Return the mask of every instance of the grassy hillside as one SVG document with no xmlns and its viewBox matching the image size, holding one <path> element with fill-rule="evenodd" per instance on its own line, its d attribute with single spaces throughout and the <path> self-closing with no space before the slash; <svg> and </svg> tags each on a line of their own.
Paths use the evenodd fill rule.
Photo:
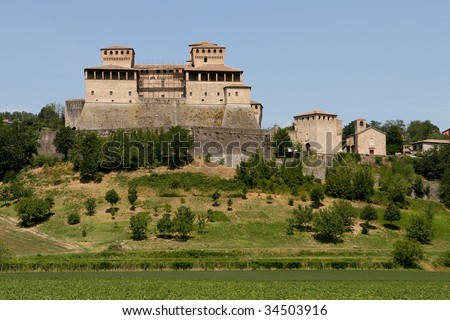
<svg viewBox="0 0 450 320">
<path fill-rule="evenodd" d="M 35 233 L 17 227 L 11 220 L 16 217 L 13 207 L 4 205 L 0 210 L 0 227 L 2 231 L 0 237 L 16 255 L 25 256 L 46 255 L 55 253 L 83 251 L 87 253 L 101 253 L 112 244 L 120 243 L 126 254 L 136 252 L 165 252 L 197 250 L 205 250 L 209 252 L 239 252 L 236 258 L 245 260 L 260 259 L 276 259 L 331 260 L 342 259 L 379 262 L 389 261 L 393 242 L 402 237 L 411 214 L 422 210 L 431 204 L 435 215 L 435 238 L 430 245 L 425 246 L 426 260 L 422 267 L 430 268 L 439 255 L 450 248 L 450 213 L 439 203 L 422 200 L 409 199 L 409 208 L 402 211 L 402 219 L 396 223 L 401 230 L 386 229 L 382 216 L 383 207 L 378 206 L 379 219 L 371 223 L 374 227 L 368 235 L 361 234 L 360 219 L 355 222 L 352 232 L 344 235 L 343 242 L 336 244 L 323 244 L 314 239 L 313 234 L 308 232 L 295 232 L 293 236 L 286 233 L 286 219 L 290 218 L 293 209 L 299 205 L 310 205 L 302 196 L 294 197 L 287 194 L 272 195 L 273 201 L 267 201 L 268 194 L 251 192 L 245 200 L 240 197 L 241 185 L 231 179 L 225 179 L 211 173 L 211 168 L 198 169 L 193 167 L 172 171 L 160 169 L 151 172 L 145 170 L 107 174 L 101 183 L 80 184 L 76 174 L 68 164 L 59 164 L 53 167 L 34 169 L 23 174 L 23 179 L 41 195 L 51 195 L 55 198 L 54 215 L 50 220 L 32 229 Z M 169 208 L 172 213 L 181 205 L 189 206 L 197 214 L 205 214 L 209 208 L 218 211 L 220 216 L 226 216 L 225 221 L 207 222 L 205 233 L 199 233 L 196 227 L 189 240 L 184 242 L 157 237 L 156 223 Z M 131 241 L 130 217 L 137 212 L 147 212 L 151 220 L 149 228 L 149 238 L 144 241 Z M 117 205 L 118 211 L 114 220 L 109 212 L 109 205 L 104 199 L 105 192 L 113 187 L 122 198 Z M 135 210 L 131 209 L 126 197 L 129 184 L 136 184 L 139 198 Z M 95 216 L 86 216 L 83 203 L 87 197 L 94 197 L 98 204 Z M 73 225 L 67 224 L 67 216 L 73 212 L 81 212 L 81 224 Z M 221 194 L 219 207 L 212 207 L 212 194 L 217 189 Z M 221 175 L 229 177 L 233 176 L 233 169 L 220 167 Z M 227 211 L 227 201 L 230 197 L 233 201 L 232 210 Z M 334 201 L 327 197 L 323 202 L 326 207 Z M 354 202 L 354 207 L 361 208 L 366 204 Z M 290 198 L 294 198 L 294 206 L 287 205 Z"/>
</svg>

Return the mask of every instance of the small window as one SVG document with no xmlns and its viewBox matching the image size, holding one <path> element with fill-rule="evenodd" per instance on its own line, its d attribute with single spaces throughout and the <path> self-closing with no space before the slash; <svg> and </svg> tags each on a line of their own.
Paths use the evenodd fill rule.
<svg viewBox="0 0 450 320">
<path fill-rule="evenodd" d="M 167 74 L 167 70 L 163 70 L 164 75 L 166 72 Z"/>
<path fill-rule="evenodd" d="M 199 53 L 199 49 L 196 49 L 196 53 Z"/>
<path fill-rule="evenodd" d="M 121 51 L 122 56 L 124 53 L 124 51 Z"/>
<path fill-rule="evenodd" d="M 216 53 L 216 49 L 215 50 L 214 48 L 213 53 Z"/>
<path fill-rule="evenodd" d="M 132 103 L 132 100 L 129 100 L 129 103 Z"/>
<path fill-rule="evenodd" d="M 126 54 L 129 54 L 130 53 L 128 49 L 126 52 Z"/>
<path fill-rule="evenodd" d="M 109 54 L 108 53 L 105 49 L 104 54 L 105 55 Z"/>
<path fill-rule="evenodd" d="M 222 49 L 219 49 L 219 53 L 222 53 Z"/>
<path fill-rule="evenodd" d="M 205 92 L 204 95 L 207 96 L 207 92 Z"/>
<path fill-rule="evenodd" d="M 110 51 L 110 55 L 113 55 L 113 51 Z"/>
<path fill-rule="evenodd" d="M 192 96 L 192 92 L 189 92 L 189 96 Z"/>
<path fill-rule="evenodd" d="M 217 92 L 217 96 L 220 96 L 220 92 Z"/>
<path fill-rule="evenodd" d="M 231 94 L 232 93 L 228 92 L 228 96 L 231 96 Z"/>
<path fill-rule="evenodd" d="M 91 95 L 94 95 L 94 91 L 91 91 Z"/>
<path fill-rule="evenodd" d="M 115 54 L 118 55 L 118 51 L 115 51 Z"/>
<path fill-rule="evenodd" d="M 208 53 L 211 53 L 211 51 L 212 50 L 208 49 Z"/>
<path fill-rule="evenodd" d="M 204 57 L 204 63 L 207 63 L 207 57 Z"/>
<path fill-rule="evenodd" d="M 132 91 L 128 91 L 128 95 L 131 96 L 132 95 Z"/>
<path fill-rule="evenodd" d="M 161 98 L 165 98 L 165 95 L 163 94 L 162 93 Z"/>
<path fill-rule="evenodd" d="M 110 95 L 113 95 L 113 91 L 110 91 Z"/>
<path fill-rule="evenodd" d="M 238 96 L 238 91 L 236 91 L 235 94 L 235 96 Z"/>
<path fill-rule="evenodd" d="M 364 126 L 364 122 L 362 121 L 360 121 L 359 124 L 360 126 Z"/>
<path fill-rule="evenodd" d="M 205 49 L 202 49 L 202 53 L 205 53 Z"/>
</svg>

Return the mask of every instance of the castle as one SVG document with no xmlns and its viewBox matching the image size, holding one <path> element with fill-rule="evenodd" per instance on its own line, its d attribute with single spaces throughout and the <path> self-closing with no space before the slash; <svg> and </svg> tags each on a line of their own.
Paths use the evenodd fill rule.
<svg viewBox="0 0 450 320">
<path fill-rule="evenodd" d="M 135 52 L 133 48 L 116 46 L 100 49 L 102 66 L 85 68 L 85 99 L 66 100 L 66 126 L 82 130 L 111 131 L 119 129 L 146 128 L 161 128 L 179 125 L 186 127 L 204 127 L 258 129 L 261 127 L 262 111 L 262 104 L 251 100 L 250 95 L 251 87 L 243 83 L 243 71 L 229 66 L 225 65 L 226 48 L 210 42 L 200 42 L 189 45 L 190 59 L 184 64 L 135 64 Z"/>
</svg>

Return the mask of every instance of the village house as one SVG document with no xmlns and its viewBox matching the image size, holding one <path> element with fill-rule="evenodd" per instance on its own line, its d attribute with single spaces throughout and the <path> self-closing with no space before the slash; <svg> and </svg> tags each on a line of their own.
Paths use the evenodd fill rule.
<svg viewBox="0 0 450 320">
<path fill-rule="evenodd" d="M 377 155 L 382 156 L 386 155 L 386 134 L 380 130 L 373 127 L 367 127 L 366 120 L 364 119 L 355 119 L 355 133 L 347 137 L 345 149 L 347 152 L 356 153 L 363 155 Z"/>
</svg>

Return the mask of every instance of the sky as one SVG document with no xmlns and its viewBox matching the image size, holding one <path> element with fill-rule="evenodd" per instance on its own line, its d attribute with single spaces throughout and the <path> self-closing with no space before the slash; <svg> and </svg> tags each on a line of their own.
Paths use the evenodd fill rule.
<svg viewBox="0 0 450 320">
<path fill-rule="evenodd" d="M 32 1 L 1 1 L 0 10 L 0 112 L 21 110 L 36 113 L 49 102 L 64 104 L 65 99 L 84 98 L 83 68 L 101 65 L 100 48 L 115 45 L 131 46 L 136 50 L 136 63 L 170 63 L 185 62 L 189 57 L 188 45 L 195 42 L 208 41 L 227 47 L 226 65 L 244 70 L 244 82 L 252 87 L 252 99 L 261 102 L 264 106 L 263 127 L 291 125 L 294 115 L 316 109 L 338 114 L 344 125 L 357 118 L 380 121 L 401 119 L 408 123 L 413 120 L 429 120 L 443 131 L 450 126 L 450 0 L 325 0 L 269 1 L 259 0 L 199 1 L 146 1 L 130 0 Z"/>
</svg>

